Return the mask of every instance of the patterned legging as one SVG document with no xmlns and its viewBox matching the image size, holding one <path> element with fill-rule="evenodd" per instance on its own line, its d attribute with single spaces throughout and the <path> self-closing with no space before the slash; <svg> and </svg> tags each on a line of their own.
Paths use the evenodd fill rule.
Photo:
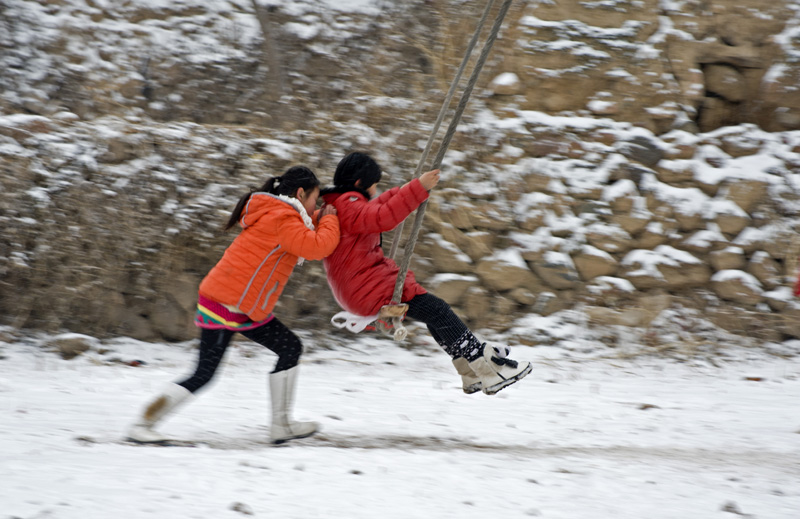
<svg viewBox="0 0 800 519">
<path fill-rule="evenodd" d="M 239 332 L 249 339 L 269 349 L 279 356 L 273 371 L 277 372 L 289 369 L 296 366 L 302 353 L 302 344 L 297 336 L 277 319 L 274 318 L 267 323 L 257 328 Z M 209 382 L 213 377 L 217 370 L 224 354 L 235 332 L 230 330 L 222 329 L 215 330 L 209 329 L 201 329 L 199 356 L 194 374 L 178 384 L 194 393 Z"/>
<path fill-rule="evenodd" d="M 465 357 L 469 362 L 481 357 L 483 351 L 481 343 L 445 301 L 429 293 L 414 296 L 407 304 L 409 305 L 407 316 L 413 319 L 425 323 L 435 341 L 453 358 Z"/>
</svg>

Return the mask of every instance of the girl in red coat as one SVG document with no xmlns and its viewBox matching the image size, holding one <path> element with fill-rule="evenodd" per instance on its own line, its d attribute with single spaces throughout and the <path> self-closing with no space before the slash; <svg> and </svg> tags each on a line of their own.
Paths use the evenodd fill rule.
<svg viewBox="0 0 800 519">
<path fill-rule="evenodd" d="M 342 308 L 356 315 L 368 317 L 377 315 L 383 305 L 390 305 L 399 269 L 394 261 L 384 256 L 381 246 L 381 233 L 392 230 L 428 198 L 428 192 L 439 182 L 439 170 L 430 171 L 402 186 L 393 188 L 376 197 L 377 185 L 383 175 L 380 166 L 368 155 L 356 152 L 345 156 L 337 166 L 334 176 L 334 187 L 323 189 L 322 194 L 325 205 L 335 207 L 340 221 L 341 241 L 332 254 L 323 260 L 328 282 L 337 301 Z M 507 349 L 488 347 L 478 339 L 456 315 L 445 301 L 429 293 L 415 281 L 413 272 L 407 271 L 400 303 L 408 303 L 407 317 L 425 323 L 433 338 L 450 356 L 462 379 L 464 392 L 472 393 L 482 390 L 487 394 L 492 394 L 526 376 L 531 370 L 530 363 L 518 363 L 506 357 Z"/>
<path fill-rule="evenodd" d="M 271 442 L 278 443 L 315 434 L 319 426 L 313 422 L 292 422 L 289 416 L 295 391 L 299 359 L 302 352 L 302 345 L 298 337 L 276 318 L 271 313 L 294 267 L 304 259 L 319 260 L 331 253 L 339 243 L 339 227 L 335 208 L 328 207 L 314 214 L 319 192 L 319 181 L 311 170 L 302 166 L 294 166 L 281 176 L 269 179 L 259 190 L 253 190 L 243 196 L 233 210 L 225 229 L 240 225 L 242 230 L 201 283 L 195 323 L 201 330 L 199 356 L 195 372 L 183 381 L 168 385 L 164 392 L 150 403 L 128 432 L 129 440 L 144 443 L 162 442 L 167 439 L 154 430 L 155 425 L 210 381 L 214 375 L 233 335 L 237 332 L 278 354 L 278 359 L 269 379 L 272 409 Z"/>
</svg>

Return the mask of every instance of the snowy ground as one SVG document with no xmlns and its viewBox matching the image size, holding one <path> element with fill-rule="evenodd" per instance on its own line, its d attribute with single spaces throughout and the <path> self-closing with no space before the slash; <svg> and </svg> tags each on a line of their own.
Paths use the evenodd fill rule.
<svg viewBox="0 0 800 519">
<path fill-rule="evenodd" d="M 199 447 L 141 447 L 118 442 L 126 426 L 156 390 L 192 369 L 195 354 L 190 344 L 169 346 L 122 339 L 112 342 L 108 353 L 91 352 L 69 361 L 26 343 L 6 344 L 0 351 L 0 518 L 232 518 L 245 516 L 283 518 L 481 518 L 509 517 L 650 519 L 725 518 L 798 519 L 800 510 L 800 361 L 744 353 L 719 365 L 641 358 L 623 361 L 569 358 L 562 350 L 516 347 L 513 356 L 536 361 L 533 375 L 493 397 L 463 394 L 448 359 L 439 351 L 423 346 L 410 350 L 374 336 L 337 349 L 315 349 L 304 357 L 296 417 L 317 419 L 325 428 L 320 436 L 274 448 L 266 443 L 268 413 L 266 379 L 275 357 L 243 342 L 230 349 L 217 383 L 162 427 L 176 438 L 207 442 Z M 124 364 L 136 358 L 148 362 L 139 368 Z"/>
</svg>

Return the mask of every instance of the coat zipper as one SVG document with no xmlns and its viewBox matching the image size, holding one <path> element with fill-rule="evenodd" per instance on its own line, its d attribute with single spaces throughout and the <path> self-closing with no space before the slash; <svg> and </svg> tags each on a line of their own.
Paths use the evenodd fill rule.
<svg viewBox="0 0 800 519">
<path fill-rule="evenodd" d="M 285 251 L 276 261 L 274 266 L 267 279 L 264 284 L 264 287 L 266 287 L 271 279 L 271 278 L 275 271 L 281 260 L 286 254 Z M 279 284 L 276 280 L 276 285 L 271 289 L 265 297 L 264 302 L 262 306 L 262 310 L 266 308 L 268 302 L 270 297 L 274 292 L 277 288 Z M 263 293 L 263 287 L 262 290 Z"/>
</svg>

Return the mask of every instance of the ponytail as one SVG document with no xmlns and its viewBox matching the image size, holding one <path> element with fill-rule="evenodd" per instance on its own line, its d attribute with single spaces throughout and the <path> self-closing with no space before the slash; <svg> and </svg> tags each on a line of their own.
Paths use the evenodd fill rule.
<svg viewBox="0 0 800 519">
<path fill-rule="evenodd" d="M 243 210 L 249 200 L 251 195 L 257 191 L 256 189 L 250 188 L 249 192 L 242 196 L 237 203 L 230 216 L 223 228 L 224 231 L 227 231 L 234 227 L 238 222 L 241 216 Z"/>
<path fill-rule="evenodd" d="M 249 192 L 241 197 L 237 203 L 224 227 L 225 231 L 229 230 L 235 226 L 241 218 L 242 213 L 250 198 L 254 193 L 259 192 L 294 197 L 299 189 L 302 188 L 307 192 L 319 187 L 320 183 L 313 171 L 304 166 L 293 166 L 287 170 L 284 174 L 279 177 L 272 177 L 265 182 L 260 189 L 250 188 Z"/>
</svg>

